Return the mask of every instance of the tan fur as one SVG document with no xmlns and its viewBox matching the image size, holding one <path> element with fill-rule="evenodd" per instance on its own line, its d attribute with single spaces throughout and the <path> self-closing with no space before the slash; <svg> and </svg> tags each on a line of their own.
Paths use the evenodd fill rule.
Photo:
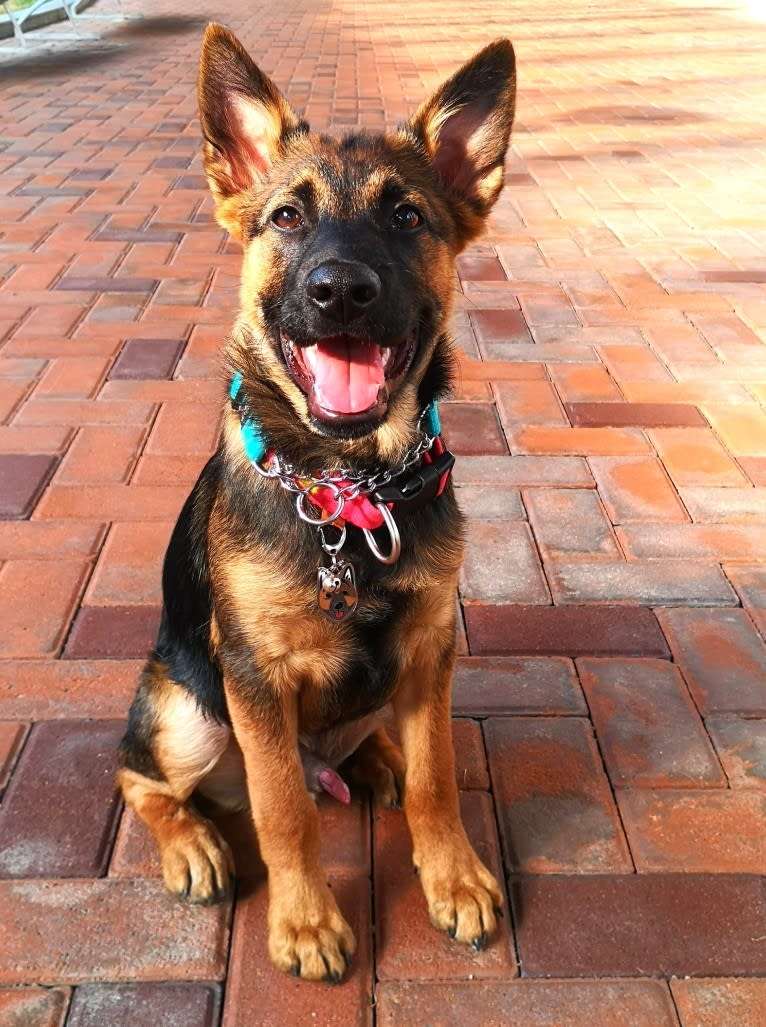
<svg viewBox="0 0 766 1027">
<path fill-rule="evenodd" d="M 220 587 L 253 652 L 258 668 L 277 692 L 322 689 L 336 679 L 348 659 L 349 651 L 345 636 L 337 630 L 337 626 L 324 619 L 309 615 L 315 602 L 315 592 L 301 587 L 291 576 L 289 568 L 247 559 L 237 559 L 220 567 Z M 305 617 L 295 616 L 301 609 L 305 611 Z"/>
</svg>

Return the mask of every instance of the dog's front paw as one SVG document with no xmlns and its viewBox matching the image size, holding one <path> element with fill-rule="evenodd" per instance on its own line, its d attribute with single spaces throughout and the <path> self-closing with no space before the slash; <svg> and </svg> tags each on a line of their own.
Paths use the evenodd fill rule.
<svg viewBox="0 0 766 1027">
<path fill-rule="evenodd" d="M 500 912 L 503 903 L 502 894 L 494 877 L 484 866 L 469 847 L 469 849 L 457 852 L 447 849 L 421 860 L 418 868 L 432 923 L 455 938 L 479 951 L 485 948 L 496 927 L 496 914 Z"/>
<path fill-rule="evenodd" d="M 223 900 L 229 894 L 234 873 L 234 862 L 229 846 L 212 823 L 183 809 L 178 812 L 173 828 L 166 831 L 160 843 L 163 875 L 166 886 L 171 892 L 192 902 L 206 904 Z"/>
<path fill-rule="evenodd" d="M 273 887 L 269 911 L 269 953 L 271 960 L 277 968 L 305 979 L 320 980 L 335 984 L 339 983 L 356 947 L 354 935 L 340 912 L 328 887 L 322 883 L 318 888 L 301 888 L 291 893 L 277 893 Z"/>
</svg>

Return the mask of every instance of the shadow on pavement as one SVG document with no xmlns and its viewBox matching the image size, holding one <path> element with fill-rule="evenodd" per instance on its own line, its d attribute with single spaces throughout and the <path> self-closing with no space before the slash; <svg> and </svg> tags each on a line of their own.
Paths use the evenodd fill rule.
<svg viewBox="0 0 766 1027">
<path fill-rule="evenodd" d="M 33 78 L 62 75 L 75 70 L 81 70 L 85 63 L 90 69 L 106 63 L 119 56 L 123 57 L 128 54 L 144 39 L 200 32 L 210 19 L 203 16 L 166 16 L 144 17 L 127 20 L 106 28 L 97 39 L 89 39 L 84 35 L 81 41 L 71 40 L 66 49 L 54 50 L 32 50 L 24 52 L 6 50 L 1 56 L 3 84 Z M 30 32 L 28 41 L 34 44 L 34 33 Z M 7 62 L 2 59 L 7 56 L 13 58 Z"/>
</svg>

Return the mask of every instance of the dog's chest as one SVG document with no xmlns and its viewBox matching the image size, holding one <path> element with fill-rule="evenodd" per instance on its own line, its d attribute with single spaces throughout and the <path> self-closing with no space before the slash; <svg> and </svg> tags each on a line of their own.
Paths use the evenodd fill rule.
<svg viewBox="0 0 766 1027">
<path fill-rule="evenodd" d="M 216 619 L 229 643 L 248 650 L 255 680 L 279 691 L 284 689 L 297 692 L 306 730 L 318 730 L 378 709 L 389 699 L 396 678 L 399 626 L 408 606 L 404 594 L 361 587 L 356 612 L 340 622 L 328 619 L 318 606 L 316 578 L 286 561 L 280 566 L 244 556 L 227 564 L 216 586 Z"/>
</svg>

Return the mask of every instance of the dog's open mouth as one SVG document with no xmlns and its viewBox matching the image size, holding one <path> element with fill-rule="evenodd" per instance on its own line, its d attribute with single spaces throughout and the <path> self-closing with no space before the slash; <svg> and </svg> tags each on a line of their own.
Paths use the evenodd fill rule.
<svg viewBox="0 0 766 1027">
<path fill-rule="evenodd" d="M 319 420 L 338 423 L 351 423 L 379 419 L 385 414 L 391 394 L 409 367 L 415 350 L 415 340 L 411 336 L 396 345 L 380 345 L 373 341 L 348 334 L 319 339 L 311 345 L 298 345 L 283 334 L 281 341 L 288 368 L 294 380 L 307 396 L 311 413 Z"/>
</svg>

